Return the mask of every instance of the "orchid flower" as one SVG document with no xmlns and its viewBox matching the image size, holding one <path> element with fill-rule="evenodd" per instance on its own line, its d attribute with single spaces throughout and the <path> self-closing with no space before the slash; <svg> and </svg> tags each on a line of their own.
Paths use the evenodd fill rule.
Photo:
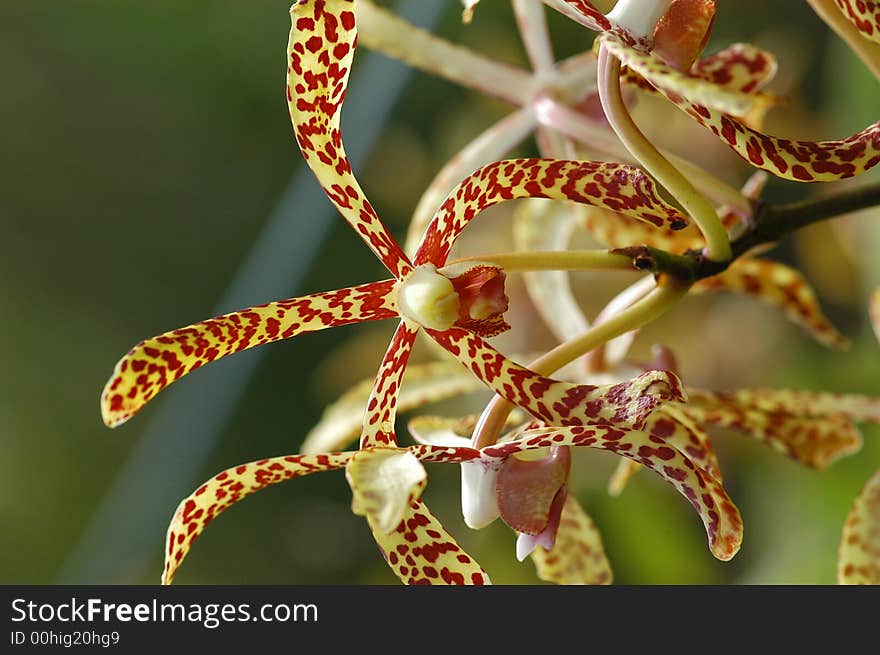
<svg viewBox="0 0 880 655">
<path fill-rule="evenodd" d="M 595 204 L 665 228 L 684 221 L 679 211 L 659 197 L 651 180 L 637 169 L 620 164 L 541 159 L 506 160 L 483 167 L 461 182 L 437 211 L 412 261 L 408 258 L 371 207 L 352 172 L 340 138 L 340 114 L 357 38 L 353 0 L 304 0 L 291 7 L 287 97 L 295 136 L 305 159 L 334 205 L 395 277 L 387 280 L 270 303 L 211 319 L 140 342 L 119 361 L 102 395 L 102 415 L 111 428 L 125 422 L 166 386 L 203 364 L 248 348 L 321 329 L 365 321 L 397 318 L 401 320 L 373 383 L 361 429 L 359 451 L 278 457 L 233 467 L 217 475 L 181 503 L 169 528 L 164 582 L 170 582 L 188 550 L 209 521 L 233 503 L 262 487 L 305 474 L 344 467 L 353 493 L 353 512 L 365 516 L 389 564 L 405 582 L 485 582 L 489 578 L 457 545 L 419 499 L 427 477 L 420 461 L 464 462 L 485 457 L 478 450 L 397 446 L 394 425 L 401 381 L 416 334 L 422 329 L 484 383 L 546 424 L 592 426 L 577 435 L 596 434 L 595 444 L 610 426 L 639 430 L 653 409 L 666 401 L 683 400 L 676 376 L 655 370 L 631 380 L 604 387 L 567 383 L 542 376 L 511 361 L 483 340 L 506 329 L 505 271 L 497 263 L 477 261 L 447 262 L 451 247 L 468 222 L 486 207 L 514 198 L 541 197 Z M 626 268 L 625 258 L 599 252 L 588 258 L 588 267 Z"/>
<path fill-rule="evenodd" d="M 840 36 L 876 77 L 880 80 L 880 13 L 877 2 L 858 0 L 807 0 L 817 14 Z"/>
</svg>

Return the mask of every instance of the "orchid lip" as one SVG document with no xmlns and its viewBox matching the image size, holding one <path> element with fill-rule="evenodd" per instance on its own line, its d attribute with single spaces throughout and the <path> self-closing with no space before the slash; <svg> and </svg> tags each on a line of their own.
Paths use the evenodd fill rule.
<svg viewBox="0 0 880 655">
<path fill-rule="evenodd" d="M 469 527 L 473 529 L 480 529 L 489 525 L 500 516 L 496 494 L 496 482 L 501 462 L 487 462 L 479 460 L 475 460 L 461 463 L 462 483 L 462 511 L 465 523 Z"/>
</svg>

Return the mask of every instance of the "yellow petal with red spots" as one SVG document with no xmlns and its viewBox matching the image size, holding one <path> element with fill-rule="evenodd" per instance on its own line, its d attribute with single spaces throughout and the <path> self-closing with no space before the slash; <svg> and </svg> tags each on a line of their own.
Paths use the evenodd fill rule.
<svg viewBox="0 0 880 655">
<path fill-rule="evenodd" d="M 247 496 L 270 485 L 308 474 L 341 468 L 346 465 L 354 453 L 332 453 L 326 454 L 278 457 L 240 465 L 226 470 L 213 477 L 180 503 L 168 528 L 166 541 L 167 545 L 162 583 L 170 584 L 176 572 L 195 541 L 205 528 L 207 524 L 232 505 Z"/>
<path fill-rule="evenodd" d="M 612 424 L 632 428 L 640 428 L 654 409 L 666 402 L 685 399 L 680 380 L 671 372 L 652 370 L 631 380 L 605 386 L 581 385 L 558 381 L 538 374 L 513 362 L 480 338 L 459 328 L 452 328 L 443 332 L 427 330 L 431 337 L 498 394 L 538 419 L 552 425 Z"/>
<path fill-rule="evenodd" d="M 778 67 L 776 57 L 771 53 L 751 44 L 737 43 L 706 57 L 699 59 L 694 65 L 690 73 L 723 88 L 744 93 L 753 93 L 762 89 L 775 77 Z"/>
<path fill-rule="evenodd" d="M 861 584 L 880 585 L 880 469 L 867 482 L 856 499 L 846 519 L 839 548 L 838 569 L 838 580 L 840 584 Z"/>
<path fill-rule="evenodd" d="M 391 532 L 398 526 L 410 505 L 419 497 L 427 481 L 427 473 L 417 458 L 407 450 L 377 447 L 358 451 L 349 461 L 346 467 L 346 476 L 353 493 L 352 508 L 353 513 L 366 517 L 373 528 L 385 533 Z"/>
<path fill-rule="evenodd" d="M 640 169 L 615 163 L 546 159 L 515 159 L 494 162 L 479 169 L 462 181 L 448 196 L 429 225 L 414 261 L 416 266 L 430 262 L 439 266 L 444 264 L 452 245 L 469 222 L 485 209 L 505 201 L 522 198 L 548 198 L 604 207 L 661 228 L 682 229 L 688 222 L 687 216 L 661 198 L 652 179 Z"/>
<path fill-rule="evenodd" d="M 191 371 L 217 359 L 250 348 L 305 333 L 348 324 L 396 317 L 394 280 L 374 283 L 274 302 L 227 314 L 168 332 L 139 343 L 118 362 L 101 396 L 101 410 L 104 421 L 110 427 L 116 427 L 130 418 L 161 390 Z"/>
<path fill-rule="evenodd" d="M 685 413 L 673 405 L 669 404 L 651 414 L 643 430 L 652 436 L 661 439 L 681 452 L 719 482 L 723 482 L 720 466 L 709 437 L 703 429 Z M 609 482 L 609 494 L 616 496 L 622 492 L 629 480 L 640 467 L 639 463 L 624 459 L 618 465 Z"/>
<path fill-rule="evenodd" d="M 752 258 L 744 258 L 736 261 L 725 271 L 715 276 L 700 281 L 692 287 L 691 292 L 696 294 L 718 291 L 727 291 L 748 295 L 781 310 L 785 316 L 803 328 L 820 343 L 829 347 L 845 349 L 850 344 L 822 313 L 816 294 L 801 274 L 795 269 L 774 261 Z"/>
<path fill-rule="evenodd" d="M 880 423 L 880 397 L 857 394 L 846 394 L 786 389 L 762 389 L 743 389 L 730 392 L 715 392 L 695 389 L 691 391 L 689 404 L 724 404 L 729 403 L 747 408 L 765 412 L 787 413 L 796 416 L 821 418 L 827 416 L 837 416 L 856 422 Z"/>
<path fill-rule="evenodd" d="M 649 52 L 640 52 L 628 46 L 614 35 L 606 34 L 601 37 L 602 44 L 631 71 L 645 80 L 650 85 L 667 95 L 671 94 L 685 99 L 689 102 L 738 117 L 761 117 L 775 100 L 773 97 L 753 91 L 745 92 L 735 86 L 718 84 L 711 77 L 707 79 L 698 73 L 683 73 L 668 65 L 656 54 Z M 643 89 L 647 88 L 645 84 L 640 84 L 635 76 L 631 75 L 624 78 Z M 717 67 L 720 62 L 709 65 L 709 73 L 718 75 Z"/>
<path fill-rule="evenodd" d="M 819 417 L 799 416 L 784 412 L 762 411 L 729 400 L 701 395 L 700 399 L 693 399 L 686 405 L 680 406 L 680 410 L 698 423 L 705 426 L 712 425 L 736 430 L 765 443 L 778 451 L 805 465 L 822 470 L 841 457 L 858 451 L 862 444 L 862 437 L 855 425 L 848 418 L 832 415 Z"/>
<path fill-rule="evenodd" d="M 387 533 L 371 525 L 374 537 L 390 567 L 406 585 L 485 585 L 491 583 L 485 571 L 463 550 L 421 500 L 415 500 L 409 506 L 403 519 L 394 531 Z"/>
<path fill-rule="evenodd" d="M 502 443 L 481 449 L 482 459 L 502 459 L 519 452 L 555 446 L 583 446 L 606 450 L 631 459 L 654 471 L 685 497 L 699 514 L 706 531 L 710 548 L 715 557 L 725 561 L 731 559 L 739 550 L 742 539 L 742 522 L 739 512 L 720 483 L 708 474 L 685 455 L 659 438 L 637 430 L 628 430 L 605 426 L 579 426 L 560 428 L 540 428 L 524 432 L 514 441 Z"/>
<path fill-rule="evenodd" d="M 408 260 L 374 210 L 353 174 L 343 146 L 340 128 L 340 117 L 357 39 L 354 0 L 302 0 L 293 4 L 290 11 L 292 23 L 288 47 L 287 99 L 295 136 L 304 157 L 330 199 L 346 220 L 392 273 L 399 278 L 411 271 Z"/>
<path fill-rule="evenodd" d="M 873 42 L 880 43 L 880 3 L 875 0 L 834 0 L 846 17 L 858 30 L 861 35 Z"/>
<path fill-rule="evenodd" d="M 673 75 L 660 75 L 655 73 L 661 63 L 649 53 L 643 54 L 626 47 L 605 34 L 604 43 L 629 66 L 644 76 L 673 103 L 718 137 L 749 164 L 782 178 L 796 181 L 815 182 L 834 181 L 862 174 L 880 162 L 880 122 L 874 123 L 863 130 L 844 139 L 818 142 L 793 140 L 765 134 L 734 118 L 731 113 L 749 112 L 749 102 L 736 103 L 737 97 L 747 98 L 752 96 L 730 91 L 711 97 L 709 93 L 696 93 Z M 725 106 L 723 111 L 714 107 Z"/>
<path fill-rule="evenodd" d="M 367 402 L 360 442 L 362 448 L 378 445 L 396 445 L 396 438 L 394 430 L 400 386 L 412 348 L 419 329 L 402 320 L 394 334 L 377 373 Z"/>
<path fill-rule="evenodd" d="M 402 412 L 418 408 L 431 403 L 483 389 L 483 384 L 455 361 L 443 361 L 408 366 L 399 393 L 397 411 Z M 319 422 L 309 433 L 304 441 L 301 449 L 303 453 L 327 452 L 345 448 L 360 436 L 366 405 L 375 381 L 371 378 L 359 383 L 347 391 L 335 402 L 326 408 Z"/>
<path fill-rule="evenodd" d="M 631 247 L 637 245 L 646 245 L 676 253 L 682 253 L 691 249 L 703 248 L 706 244 L 705 240 L 697 227 L 692 224 L 680 230 L 674 230 L 670 228 L 655 228 L 642 222 L 612 211 L 596 207 L 587 207 L 581 216 L 582 225 L 588 233 L 602 244 L 610 249 Z"/>
<path fill-rule="evenodd" d="M 569 492 L 563 510 L 554 547 L 548 551 L 540 544 L 531 554 L 539 579 L 565 585 L 594 585 L 611 584 L 613 576 L 598 529 L 576 499 Z"/>
</svg>

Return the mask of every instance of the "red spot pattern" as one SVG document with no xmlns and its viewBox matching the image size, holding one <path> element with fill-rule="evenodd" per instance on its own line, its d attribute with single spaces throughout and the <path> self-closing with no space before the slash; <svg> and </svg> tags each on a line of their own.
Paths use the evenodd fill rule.
<svg viewBox="0 0 880 655">
<path fill-rule="evenodd" d="M 834 0 L 844 14 L 866 38 L 876 43 L 880 43 L 880 3 L 870 0 Z"/>
<path fill-rule="evenodd" d="M 436 584 L 457 585 L 481 585 L 490 583 L 488 577 L 475 561 L 466 554 L 428 509 L 420 499 L 412 502 L 407 514 L 398 526 L 396 531 L 389 535 L 373 532 L 382 552 L 387 553 L 386 560 L 401 580 L 410 585 Z"/>
<path fill-rule="evenodd" d="M 405 275 L 411 270 L 408 260 L 370 204 L 353 174 L 342 143 L 340 128 L 340 112 L 345 93 L 356 42 L 356 31 L 352 0 L 317 0 L 313 2 L 297 3 L 291 8 L 292 26 L 288 48 L 289 55 L 287 89 L 289 109 L 295 135 L 304 157 L 331 200 L 343 216 L 392 273 L 396 278 Z"/>
<path fill-rule="evenodd" d="M 393 280 L 379 282 L 270 303 L 217 317 L 186 327 L 171 331 L 140 343 L 130 350 L 119 362 L 102 395 L 102 412 L 106 423 L 112 427 L 127 420 L 161 390 L 184 375 L 214 360 L 252 347 L 309 332 L 359 322 L 396 317 Z"/>
<path fill-rule="evenodd" d="M 414 260 L 415 266 L 429 262 L 440 266 L 444 264 L 452 245 L 469 222 L 484 209 L 508 200 L 533 197 L 567 200 L 602 207 L 648 223 L 659 228 L 681 228 L 687 224 L 687 216 L 661 199 L 652 180 L 642 170 L 621 164 L 598 162 L 543 159 L 518 159 L 494 162 L 479 169 L 462 181 L 449 195 L 431 222 Z"/>
<path fill-rule="evenodd" d="M 655 443 L 648 434 L 639 430 L 626 431 L 622 436 L 619 429 L 602 426 L 546 427 L 534 422 L 514 441 L 481 449 L 484 458 L 504 459 L 514 453 L 554 446 L 584 446 L 610 451 L 628 458 L 654 471 L 686 497 L 699 514 L 706 530 L 711 550 L 718 559 L 727 560 L 734 557 L 742 541 L 742 522 L 738 511 L 719 482 L 677 449 Z"/>
<path fill-rule="evenodd" d="M 555 425 L 575 425 L 605 423 L 641 428 L 651 411 L 664 402 L 684 399 L 681 384 L 677 377 L 666 371 L 651 371 L 625 383 L 601 387 L 563 382 L 542 376 L 509 360 L 478 336 L 459 328 L 454 327 L 444 332 L 427 330 L 430 336 L 497 393 L 542 421 Z"/>
</svg>

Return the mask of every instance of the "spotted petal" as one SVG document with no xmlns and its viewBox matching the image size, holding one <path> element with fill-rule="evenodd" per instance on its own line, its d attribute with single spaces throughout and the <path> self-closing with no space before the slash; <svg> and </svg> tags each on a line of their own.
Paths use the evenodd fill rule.
<svg viewBox="0 0 880 655">
<path fill-rule="evenodd" d="M 684 412 L 670 403 L 652 413 L 643 429 L 647 433 L 664 441 L 684 454 L 694 463 L 719 482 L 723 482 L 722 473 L 708 434 Z M 640 467 L 636 462 L 624 459 L 619 464 L 609 483 L 609 490 L 612 495 L 619 495 L 624 489 L 629 480 Z"/>
<path fill-rule="evenodd" d="M 691 73 L 683 73 L 668 65 L 654 53 L 638 51 L 628 46 L 615 36 L 610 34 L 601 37 L 603 46 L 624 63 L 631 73 L 623 79 L 649 91 L 651 86 L 664 92 L 686 98 L 690 101 L 724 113 L 739 117 L 749 117 L 751 123 L 763 115 L 775 99 L 765 94 L 741 90 L 736 85 L 718 84 L 712 78 L 706 79 L 701 73 L 707 72 L 717 79 L 733 79 L 733 73 L 724 71 L 722 67 L 725 63 L 733 67 L 729 60 L 719 59 L 706 65 L 706 69 Z M 769 65 L 762 62 L 759 72 L 763 73 Z M 748 62 L 735 62 L 745 67 Z M 642 78 L 647 84 L 641 83 L 637 77 Z M 756 79 L 764 79 L 762 75 Z"/>
<path fill-rule="evenodd" d="M 221 513 L 243 498 L 267 486 L 308 474 L 341 468 L 349 461 L 354 453 L 331 453 L 327 454 L 278 457 L 240 465 L 226 470 L 213 477 L 180 503 L 168 528 L 166 541 L 167 545 L 162 583 L 170 584 L 176 572 L 195 541 L 209 523 Z"/>
<path fill-rule="evenodd" d="M 625 430 L 607 426 L 577 426 L 561 428 L 539 428 L 522 433 L 516 440 L 481 449 L 483 459 L 503 458 L 518 452 L 554 446 L 584 446 L 610 451 L 631 459 L 654 471 L 686 497 L 699 514 L 707 533 L 710 548 L 715 557 L 725 561 L 731 559 L 739 549 L 742 539 L 742 522 L 739 512 L 719 482 L 709 475 L 682 453 L 659 438 L 637 430 Z"/>
<path fill-rule="evenodd" d="M 409 366 L 405 372 L 398 399 L 397 411 L 407 411 L 434 402 L 482 389 L 483 384 L 454 361 L 448 362 L 434 362 Z M 375 379 L 371 378 L 361 382 L 350 389 L 325 410 L 320 421 L 307 436 L 301 448 L 302 453 L 323 452 L 345 448 L 358 437 L 361 431 L 365 409 Z"/>
<path fill-rule="evenodd" d="M 684 399 L 681 383 L 675 375 L 667 371 L 650 371 L 634 379 L 606 386 L 580 385 L 559 381 L 542 376 L 508 359 L 477 336 L 458 328 L 441 332 L 427 330 L 431 337 L 498 394 L 540 420 L 552 425 L 614 424 L 631 428 L 641 428 L 652 411 L 664 402 Z"/>
<path fill-rule="evenodd" d="M 358 451 L 349 461 L 346 467 L 346 476 L 353 493 L 352 512 L 358 515 L 365 516 L 373 529 L 387 534 L 393 531 L 403 519 L 412 503 L 418 499 L 427 481 L 427 473 L 419 460 L 408 450 L 376 447 Z"/>
<path fill-rule="evenodd" d="M 642 170 L 625 165 L 613 163 L 546 159 L 517 159 L 495 162 L 481 168 L 465 179 L 452 191 L 438 211 L 427 230 L 421 246 L 415 257 L 416 266 L 428 262 L 440 265 L 444 263 L 452 245 L 466 225 L 480 212 L 489 207 L 508 200 L 520 198 L 548 198 L 604 207 L 660 227 L 682 228 L 688 223 L 687 217 L 660 197 L 653 181 Z"/>
<path fill-rule="evenodd" d="M 671 77 L 652 74 L 657 59 L 653 55 L 640 53 L 615 43 L 612 37 L 603 37 L 617 55 L 623 57 L 623 61 L 643 75 L 673 103 L 718 137 L 749 164 L 782 178 L 796 181 L 815 182 L 833 181 L 862 174 L 880 162 L 880 121 L 845 139 L 819 142 L 801 141 L 767 135 L 746 125 L 735 118 L 715 108 L 720 103 L 702 94 L 692 95 L 680 85 L 671 83 Z M 734 102 L 735 96 L 728 94 L 726 99 Z"/>
<path fill-rule="evenodd" d="M 876 43 L 880 44 L 880 4 L 875 0 L 834 0 L 845 16 L 858 30 L 865 38 Z"/>
<path fill-rule="evenodd" d="M 577 500 L 569 492 L 564 506 L 559 527 L 557 531 L 554 547 L 549 551 L 539 545 L 531 554 L 539 578 L 546 581 L 567 585 L 581 584 L 589 585 L 612 584 L 612 572 L 606 556 L 599 531 Z"/>
<path fill-rule="evenodd" d="M 394 334 L 377 373 L 367 403 L 360 443 L 362 448 L 377 445 L 392 445 L 397 443 L 394 428 L 398 405 L 398 399 L 402 380 L 413 345 L 419 329 L 402 320 Z"/>
<path fill-rule="evenodd" d="M 867 482 L 856 499 L 846 520 L 839 549 L 838 568 L 838 580 L 840 584 L 863 584 L 880 585 L 880 469 Z"/>
<path fill-rule="evenodd" d="M 737 43 L 729 46 L 720 51 L 698 60 L 690 71 L 692 74 L 723 88 L 744 93 L 751 93 L 762 90 L 775 76 L 779 67 L 776 58 L 772 53 L 751 44 Z"/>
<path fill-rule="evenodd" d="M 291 27 L 288 50 L 287 98 L 295 135 L 303 155 L 330 199 L 344 217 L 396 278 L 400 278 L 411 270 L 408 260 L 372 207 L 354 176 L 342 143 L 340 128 L 340 116 L 357 39 L 354 8 L 354 0 L 300 0 L 291 7 Z"/>
<path fill-rule="evenodd" d="M 743 389 L 730 392 L 716 392 L 694 389 L 690 393 L 689 403 L 709 405 L 722 404 L 732 404 L 754 410 L 773 413 L 786 413 L 796 416 L 820 418 L 826 416 L 837 416 L 857 422 L 867 422 L 880 424 L 880 397 L 855 394 L 845 394 L 785 389 Z"/>
<path fill-rule="evenodd" d="M 108 427 L 116 427 L 130 418 L 161 390 L 184 375 L 214 360 L 252 347 L 305 333 L 353 323 L 397 317 L 394 296 L 394 279 L 274 302 L 227 314 L 162 334 L 137 344 L 117 364 L 102 393 L 101 402 L 102 415 Z"/>
<path fill-rule="evenodd" d="M 723 273 L 700 281 L 692 287 L 691 293 L 704 293 L 721 290 L 750 295 L 782 311 L 786 317 L 802 327 L 819 342 L 827 346 L 837 348 L 847 348 L 849 343 L 822 313 L 816 296 L 809 284 L 797 270 L 774 261 L 752 258 L 742 258 L 735 262 Z"/>
<path fill-rule="evenodd" d="M 700 401 L 691 400 L 688 404 L 680 407 L 681 411 L 701 425 L 712 425 L 738 430 L 766 444 L 797 461 L 812 468 L 823 469 L 841 457 L 860 450 L 862 437 L 855 425 L 848 419 L 835 415 L 819 417 L 798 416 L 783 412 L 762 411 L 727 400 L 716 399 L 706 403 L 702 395 Z"/>
<path fill-rule="evenodd" d="M 403 519 L 394 531 L 389 534 L 372 527 L 375 538 L 388 564 L 399 578 L 407 585 L 483 585 L 491 583 L 485 571 L 463 550 L 421 500 L 416 500 L 409 507 Z"/>
</svg>

